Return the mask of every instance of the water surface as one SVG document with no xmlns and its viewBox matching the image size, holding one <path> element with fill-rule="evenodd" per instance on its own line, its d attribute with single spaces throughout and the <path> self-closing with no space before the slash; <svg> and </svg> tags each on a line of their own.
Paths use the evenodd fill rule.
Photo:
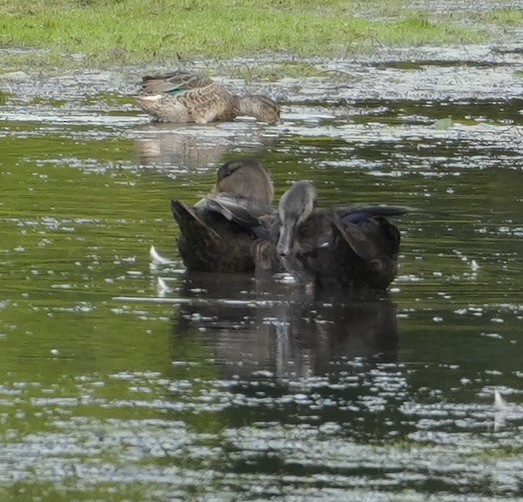
<svg viewBox="0 0 523 502">
<path fill-rule="evenodd" d="M 231 73 L 217 76 L 232 88 L 267 93 L 283 101 L 283 126 L 271 127 L 248 120 L 203 126 L 150 125 L 128 97 L 141 69 L 1 80 L 0 240 L 0 493 L 8 500 L 428 500 L 517 500 L 523 488 L 522 321 L 521 294 L 523 123 L 522 51 L 515 47 L 473 49 L 403 52 L 377 58 L 332 61 L 308 60 L 319 72 L 317 77 L 291 78 L 246 82 Z M 378 298 L 305 298 L 285 275 L 262 283 L 247 275 L 186 274 L 175 246 L 177 231 L 168 208 L 171 197 L 194 203 L 212 187 L 217 166 L 227 160 L 255 155 L 270 170 L 279 197 L 295 179 L 311 179 L 317 184 L 322 206 L 347 202 L 405 204 L 421 210 L 397 221 L 402 233 L 401 270 L 388 295 Z M 169 262 L 154 263 L 148 251 L 153 244 Z M 233 70 L 254 61 L 232 61 Z M 494 404 L 496 390 L 506 402 Z M 259 66 L 280 64 L 258 60 Z"/>
</svg>

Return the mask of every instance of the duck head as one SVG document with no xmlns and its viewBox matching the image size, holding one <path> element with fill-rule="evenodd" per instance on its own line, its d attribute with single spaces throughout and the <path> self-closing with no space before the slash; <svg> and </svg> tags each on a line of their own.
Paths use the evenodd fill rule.
<svg viewBox="0 0 523 502">
<path fill-rule="evenodd" d="M 243 159 L 228 162 L 222 165 L 218 170 L 217 177 L 217 182 L 214 191 L 216 193 L 224 192 L 247 199 L 251 199 L 264 204 L 271 205 L 274 193 L 272 182 L 267 172 L 259 162 L 253 159 Z"/>
<path fill-rule="evenodd" d="M 317 197 L 317 193 L 313 183 L 302 181 L 294 184 L 281 198 L 278 209 L 280 221 L 280 232 L 276 248 L 278 254 L 284 258 L 292 254 L 298 228 L 313 212 L 316 205 Z"/>
<path fill-rule="evenodd" d="M 253 117 L 260 121 L 265 122 L 271 125 L 276 125 L 281 124 L 280 111 L 279 105 L 269 97 L 261 95 L 248 95 L 244 96 L 234 96 L 234 105 L 236 109 L 237 115 L 243 115 Z"/>
</svg>

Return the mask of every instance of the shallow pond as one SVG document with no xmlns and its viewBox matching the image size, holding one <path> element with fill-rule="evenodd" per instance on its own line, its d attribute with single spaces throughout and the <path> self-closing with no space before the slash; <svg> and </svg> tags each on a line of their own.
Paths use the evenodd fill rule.
<svg viewBox="0 0 523 502">
<path fill-rule="evenodd" d="M 428 500 L 517 500 L 523 490 L 523 389 L 522 276 L 523 54 L 520 48 L 477 48 L 458 51 L 429 50 L 349 61 L 307 61 L 318 75 L 305 78 L 282 77 L 245 83 L 241 78 L 222 78 L 233 89 L 265 92 L 283 101 L 283 126 L 271 127 L 249 121 L 203 126 L 150 125 L 128 97 L 142 69 L 35 77 L 18 75 L 0 80 L 0 287 L 0 493 L 2 500 Z M 397 221 L 402 233 L 401 270 L 387 297 L 378 299 L 304 299 L 285 275 L 261 283 L 246 275 L 186 274 L 175 247 L 177 231 L 168 208 L 171 197 L 193 203 L 209 190 L 220 162 L 249 155 L 258 157 L 271 172 L 279 197 L 294 179 L 315 180 L 323 206 L 347 202 L 404 204 L 420 210 Z M 232 61 L 230 67 L 274 65 L 278 62 Z M 150 257 L 151 244 L 168 260 L 161 264 Z"/>
</svg>

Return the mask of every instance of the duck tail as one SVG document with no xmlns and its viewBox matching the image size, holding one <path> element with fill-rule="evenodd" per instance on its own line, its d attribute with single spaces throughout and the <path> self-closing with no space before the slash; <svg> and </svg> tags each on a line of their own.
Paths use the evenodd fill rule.
<svg viewBox="0 0 523 502">
<path fill-rule="evenodd" d="M 190 236 L 194 239 L 198 240 L 202 240 L 210 237 L 219 239 L 219 235 L 203 221 L 201 220 L 193 209 L 182 202 L 174 199 L 171 202 L 171 209 L 174 217 L 180 229 L 181 234 L 185 236 Z"/>
</svg>

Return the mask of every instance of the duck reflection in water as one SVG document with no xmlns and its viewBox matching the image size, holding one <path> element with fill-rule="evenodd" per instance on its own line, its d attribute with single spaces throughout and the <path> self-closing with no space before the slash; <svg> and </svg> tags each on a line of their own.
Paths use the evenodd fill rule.
<svg viewBox="0 0 523 502">
<path fill-rule="evenodd" d="M 271 239 L 269 228 L 275 212 L 271 206 L 273 195 L 273 185 L 268 174 L 258 161 L 249 159 L 226 162 L 218 169 L 216 188 L 207 196 L 191 207 L 180 201 L 173 200 L 171 206 L 174 217 L 180 229 L 178 248 L 187 270 L 211 272 L 249 272 L 255 270 L 255 241 Z"/>
<path fill-rule="evenodd" d="M 347 288 L 351 290 L 385 290 L 397 275 L 400 234 L 396 226 L 388 221 L 387 217 L 405 214 L 409 208 L 394 206 L 356 206 L 338 207 L 327 210 L 317 209 L 317 193 L 313 183 L 301 181 L 294 184 L 281 198 L 278 209 L 279 221 L 276 229 L 277 237 L 276 252 L 285 268 L 300 283 L 305 285 L 308 290 L 339 288 Z"/>
<path fill-rule="evenodd" d="M 290 285 L 277 283 L 260 292 L 251 276 L 244 274 L 212 274 L 186 273 L 181 293 L 195 301 L 181 304 L 177 323 L 174 328 L 173 353 L 178 355 L 184 343 L 194 344 L 196 339 L 213 351 L 214 362 L 224 377 L 238 376 L 248 378 L 258 371 L 268 371 L 280 380 L 332 375 L 352 369 L 354 358 L 363 358 L 369 363 L 359 368 L 364 371 L 371 365 L 382 362 L 394 362 L 397 356 L 398 332 L 395 306 L 384 293 L 379 297 L 370 295 L 347 304 L 346 294 L 340 297 L 329 296 L 327 301 L 319 297 L 312 301 Z"/>
<path fill-rule="evenodd" d="M 251 147 L 254 145 L 261 150 L 265 150 L 271 147 L 278 137 L 273 134 L 269 133 L 257 123 L 243 122 L 228 126 L 196 127 L 188 128 L 185 124 L 162 123 L 155 123 L 142 126 L 136 130 L 137 136 L 135 144 L 139 160 L 141 165 L 169 168 L 176 172 L 197 170 L 203 166 L 223 163 L 223 159 L 229 151 L 239 147 Z"/>
<path fill-rule="evenodd" d="M 222 158 L 231 146 L 232 141 L 227 138 L 219 137 L 200 129 L 191 129 L 179 124 L 156 123 L 141 127 L 137 130 L 138 138 L 134 141 L 141 165 L 152 166 L 169 166 L 178 171 L 195 169 L 207 165 L 220 163 Z M 262 139 L 258 139 L 261 144 Z"/>
</svg>

